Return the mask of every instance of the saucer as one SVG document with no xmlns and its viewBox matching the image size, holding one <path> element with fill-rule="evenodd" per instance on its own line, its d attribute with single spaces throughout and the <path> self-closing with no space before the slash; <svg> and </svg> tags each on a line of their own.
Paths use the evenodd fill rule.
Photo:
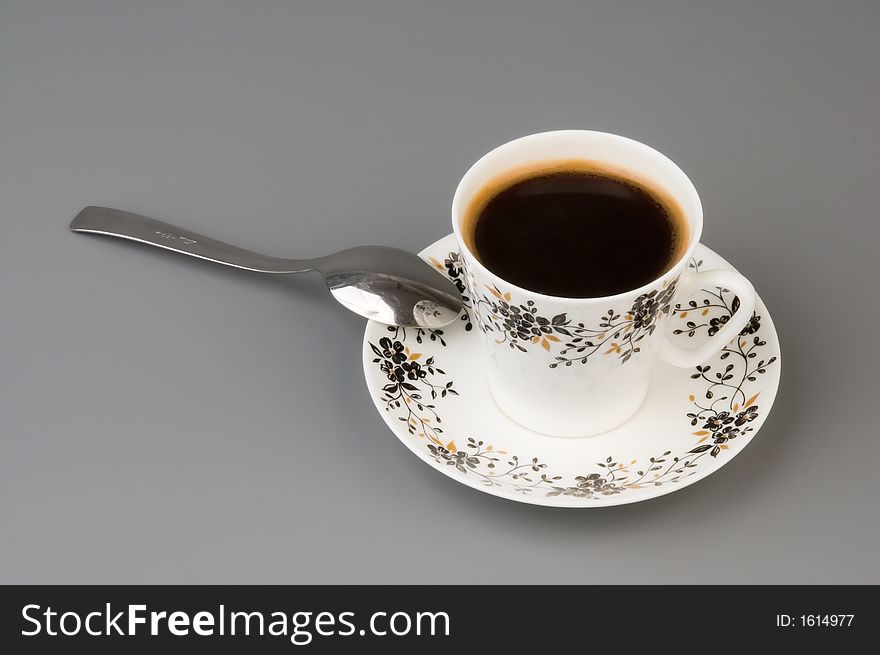
<svg viewBox="0 0 880 655">
<path fill-rule="evenodd" d="M 534 432 L 510 420 L 494 403 L 487 384 L 478 326 L 471 321 L 469 300 L 465 296 L 465 309 L 457 322 L 441 330 L 403 328 L 368 322 L 365 332 L 363 362 L 368 389 L 379 412 L 396 436 L 425 463 L 456 481 L 492 495 L 526 503 L 560 507 L 600 507 L 638 502 L 677 491 L 714 473 L 736 456 L 754 438 L 771 408 L 778 388 L 780 365 L 778 338 L 767 309 L 759 298 L 751 322 L 718 355 L 696 368 L 679 368 L 657 361 L 654 367 L 649 392 L 639 411 L 623 425 L 600 435 L 578 438 L 554 437 Z M 668 328 L 672 338 L 686 347 L 701 345 L 725 324 L 740 302 L 725 288 L 700 289 L 676 304 Z M 466 294 L 456 242 L 451 234 L 426 248 L 420 255 L 446 275 Z M 701 243 L 687 266 L 691 272 L 734 267 Z"/>
</svg>

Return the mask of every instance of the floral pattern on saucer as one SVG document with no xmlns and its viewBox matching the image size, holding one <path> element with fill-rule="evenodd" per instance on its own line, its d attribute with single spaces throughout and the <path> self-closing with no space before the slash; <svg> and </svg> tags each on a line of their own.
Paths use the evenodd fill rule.
<svg viewBox="0 0 880 655">
<path fill-rule="evenodd" d="M 761 378 L 778 364 L 778 351 L 772 326 L 767 328 L 758 308 L 741 334 L 710 361 L 693 369 L 674 369 L 691 380 L 686 402 L 681 407 L 679 436 L 686 437 L 678 448 L 660 448 L 656 454 L 644 456 L 604 453 L 603 457 L 577 471 L 541 457 L 538 442 L 532 453 L 512 452 L 502 444 L 505 434 L 445 434 L 444 413 L 462 411 L 454 404 L 461 402 L 456 384 L 444 367 L 444 356 L 453 338 L 467 338 L 460 331 L 471 331 L 472 299 L 466 297 L 462 321 L 446 331 L 377 326 L 385 332 L 376 339 L 366 338 L 369 363 L 385 377 L 376 402 L 390 420 L 406 427 L 406 435 L 415 441 L 408 445 L 437 468 L 499 495 L 515 494 L 537 504 L 559 504 L 555 500 L 565 498 L 567 507 L 627 503 L 663 493 L 658 488 L 673 487 L 698 474 L 707 475 L 720 466 L 719 462 L 742 449 L 737 445 L 750 439 L 763 415 Z M 713 335 L 735 312 L 740 301 L 726 288 L 705 289 L 673 310 L 670 306 L 675 284 L 639 299 L 624 318 L 610 313 L 603 337 L 606 341 L 622 330 L 620 323 L 629 324 L 633 343 L 637 343 L 637 330 L 654 330 L 660 312 L 673 313 L 673 338 L 694 339 Z M 476 303 L 495 303 L 488 320 L 499 320 L 511 342 L 521 342 L 528 322 L 528 342 L 544 344 L 541 340 L 563 333 L 571 343 L 581 326 L 572 326 L 563 316 L 545 317 L 528 304 L 513 313 L 511 301 L 497 289 L 499 295 Z M 439 258 L 427 258 L 458 284 L 465 274 L 456 251 Z M 696 273 L 704 262 L 694 259 L 688 265 Z M 516 323 L 500 310 L 519 315 Z M 422 354 L 423 346 L 433 349 L 430 355 Z"/>
</svg>

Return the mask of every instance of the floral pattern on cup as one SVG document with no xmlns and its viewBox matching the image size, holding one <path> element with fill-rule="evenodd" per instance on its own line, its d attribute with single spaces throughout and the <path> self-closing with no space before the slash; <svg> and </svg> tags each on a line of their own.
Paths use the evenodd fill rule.
<svg viewBox="0 0 880 655">
<path fill-rule="evenodd" d="M 532 299 L 523 304 L 513 301 L 510 292 L 504 292 L 496 286 L 486 286 L 487 293 L 477 300 L 474 309 L 483 332 L 499 334 L 496 343 L 506 343 L 512 348 L 526 353 L 529 347 L 540 347 L 549 352 L 557 351 L 548 367 L 569 366 L 577 362 L 585 364 L 596 355 L 616 355 L 623 364 L 642 350 L 638 342 L 654 332 L 661 316 L 668 314 L 678 279 L 638 296 L 630 308 L 624 312 L 609 309 L 596 326 L 588 326 L 581 322 L 573 322 L 565 312 L 549 316 L 539 310 Z"/>
<path fill-rule="evenodd" d="M 386 411 L 395 413 L 413 436 L 425 439 L 429 455 L 436 463 L 452 467 L 462 475 L 475 476 L 485 486 L 507 486 L 520 494 L 544 493 L 547 497 L 564 496 L 597 500 L 640 489 L 674 484 L 696 473 L 703 458 L 715 459 L 730 449 L 729 442 L 754 430 L 750 425 L 761 413 L 757 402 L 761 392 L 752 386 L 778 359 L 763 352 L 768 342 L 760 336 L 761 317 L 755 314 L 736 340 L 724 347 L 718 360 L 725 362 L 718 371 L 715 364 L 697 366 L 691 377 L 696 387 L 688 398 L 691 409 L 682 418 L 689 423 L 694 443 L 674 456 L 670 449 L 644 460 L 607 457 L 592 469 L 566 480 L 537 458 L 522 457 L 497 448 L 482 439 L 467 435 L 462 447 L 443 432 L 437 401 L 458 395 L 453 383 L 430 356 L 420 363 L 421 356 L 406 344 L 433 341 L 445 347 L 442 331 L 420 329 L 407 333 L 406 328 L 388 327 L 389 335 L 369 345 L 375 356 L 372 360 L 388 379 L 382 397 Z M 692 337 L 702 330 L 709 331 L 727 321 L 736 310 L 737 300 L 729 290 L 704 288 L 704 298 L 675 306 L 675 318 L 687 322 L 672 332 Z M 654 330 L 659 314 L 668 312 L 674 289 L 674 282 L 665 289 L 639 297 L 624 318 L 636 330 Z M 565 334 L 555 330 L 558 325 L 573 333 L 572 325 L 552 318 L 539 321 L 540 313 L 527 304 L 518 313 L 527 311 L 535 320 L 519 319 L 525 324 L 538 326 L 541 335 Z M 446 275 L 462 275 L 453 258 L 445 260 L 453 263 Z M 502 300 L 510 308 L 511 300 L 499 291 L 501 299 L 492 294 L 499 308 Z M 511 322 L 511 328 L 519 341 L 519 325 Z M 702 262 L 692 261 L 688 267 L 696 272 Z M 608 324 L 621 319 L 612 310 Z M 701 321 L 686 320 L 695 312 Z"/>
<path fill-rule="evenodd" d="M 470 331 L 473 327 L 468 309 L 472 306 L 465 281 L 467 272 L 466 271 L 464 262 L 458 251 L 451 251 L 444 259 L 442 263 L 432 257 L 429 258 L 431 262 L 438 270 L 446 275 L 454 284 L 462 297 L 464 308 L 460 316 L 460 320 L 465 323 L 465 331 Z"/>
</svg>

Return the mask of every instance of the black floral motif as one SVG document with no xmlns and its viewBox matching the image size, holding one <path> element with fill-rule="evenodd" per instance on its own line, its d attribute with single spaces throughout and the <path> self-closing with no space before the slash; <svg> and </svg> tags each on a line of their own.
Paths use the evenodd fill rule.
<svg viewBox="0 0 880 655">
<path fill-rule="evenodd" d="M 562 476 L 550 476 L 543 471 L 548 467 L 536 458 L 523 462 L 516 456 L 508 456 L 506 451 L 494 449 L 483 441 L 468 437 L 465 451 L 458 449 L 452 441 L 445 445 L 436 441 L 426 446 L 436 462 L 452 466 L 462 473 L 476 475 L 485 486 L 500 486 L 504 484 L 511 486 L 517 491 L 524 494 L 537 487 L 549 485 L 560 480 Z"/>
<path fill-rule="evenodd" d="M 391 344 L 391 348 L 382 348 L 382 354 L 385 359 L 381 363 L 380 367 L 391 382 L 402 382 L 406 379 L 416 381 L 425 378 L 428 372 L 418 362 L 406 360 L 408 356 L 401 350 L 395 350 L 399 346 L 403 345 L 399 342 L 392 342 L 387 337 L 380 340 L 380 347 L 384 343 Z"/>
<path fill-rule="evenodd" d="M 748 382 L 754 382 L 777 360 L 776 356 L 758 359 L 759 350 L 766 345 L 766 341 L 756 334 L 760 328 L 760 317 L 754 312 L 750 321 L 736 339 L 722 349 L 719 360 L 727 360 L 722 370 L 712 372 L 712 365 L 701 365 L 696 367 L 692 379 L 708 382 L 701 399 L 691 396 L 695 410 L 687 414 L 693 427 L 703 422 L 702 429 L 692 434 L 702 437 L 691 453 L 707 453 L 716 458 L 721 451 L 728 448 L 727 442 L 754 430 L 746 425 L 758 417 L 759 407 L 755 403 L 760 392 L 747 398 L 744 388 Z M 673 334 L 686 334 L 690 338 L 703 328 L 711 338 L 727 322 L 740 306 L 740 301 L 736 296 L 730 297 L 731 291 L 720 287 L 713 290 L 703 290 L 709 297 L 703 299 L 701 303 L 691 300 L 686 307 L 676 305 L 676 314 L 681 318 L 686 318 L 689 312 L 698 311 L 704 317 L 714 310 L 721 310 L 721 314 L 699 324 L 692 321 L 686 322 L 687 328 L 673 330 Z"/>
<path fill-rule="evenodd" d="M 733 297 L 732 301 L 728 304 L 724 296 L 730 291 L 718 286 L 714 291 L 710 290 L 703 290 L 712 298 L 704 298 L 700 304 L 693 300 L 688 302 L 686 307 L 678 303 L 675 307 L 675 313 L 682 318 L 687 317 L 690 312 L 698 311 L 704 317 L 708 315 L 713 308 L 720 308 L 724 310 L 722 314 L 710 318 L 704 323 L 698 323 L 694 321 L 687 321 L 685 329 L 675 329 L 672 333 L 676 335 L 685 333 L 692 338 L 701 328 L 707 328 L 707 335 L 713 337 L 722 327 L 728 323 L 732 315 L 739 309 L 741 302 L 737 296 Z M 739 336 L 747 336 L 756 333 L 761 327 L 761 317 L 754 311 L 748 322 L 740 332 Z"/>
<path fill-rule="evenodd" d="M 563 488 L 564 487 L 555 487 L 547 496 L 562 495 L 584 498 L 592 498 L 594 494 L 609 495 L 619 494 L 624 488 L 618 486 L 612 481 L 600 476 L 600 473 L 593 473 L 586 476 L 575 476 L 576 486 Z"/>
<path fill-rule="evenodd" d="M 552 333 L 552 328 L 550 322 L 547 318 L 536 315 L 533 301 L 528 301 L 527 306 L 515 307 L 503 301 L 499 304 L 499 311 L 504 318 L 504 326 L 512 340 L 520 339 L 527 340 L 537 337 L 541 337 Z"/>
<path fill-rule="evenodd" d="M 670 483 L 675 483 L 695 473 L 696 462 L 703 454 L 690 452 L 678 457 L 669 457 L 672 451 L 666 451 L 660 455 L 648 459 L 648 466 L 633 473 L 629 468 L 637 464 L 637 460 L 632 460 L 628 465 L 615 461 L 610 456 L 595 465 L 603 471 L 575 477 L 575 485 L 566 487 L 556 485 L 547 493 L 548 497 L 563 495 L 581 498 L 599 499 L 603 496 L 612 496 L 627 490 L 644 488 L 650 486 L 660 486 Z"/>
<path fill-rule="evenodd" d="M 502 336 L 497 341 L 525 353 L 530 345 L 537 345 L 550 352 L 555 344 L 561 344 L 560 350 L 548 367 L 557 368 L 560 364 L 571 366 L 575 361 L 584 364 L 596 353 L 616 354 L 623 364 L 642 349 L 638 343 L 655 331 L 660 316 L 669 314 L 671 301 L 674 295 L 677 281 L 673 281 L 660 290 L 656 289 L 638 296 L 630 309 L 622 316 L 610 308 L 597 327 L 589 327 L 583 323 L 575 323 L 564 313 L 548 316 L 542 314 L 531 299 L 522 304 L 513 303 L 510 292 L 502 292 L 498 287 L 487 287 L 488 293 L 477 301 L 475 310 L 481 330 L 488 333 L 495 332 Z"/>
<path fill-rule="evenodd" d="M 756 405 L 752 405 L 737 414 L 734 423 L 737 426 L 742 426 L 756 419 L 758 415 L 758 409 Z"/>
<path fill-rule="evenodd" d="M 463 473 L 467 473 L 466 467 L 472 469 L 476 469 L 480 463 L 480 458 L 474 455 L 470 455 L 463 451 L 450 451 L 445 446 L 428 443 L 428 450 L 438 459 L 442 460 L 448 464 L 453 465 Z"/>
<path fill-rule="evenodd" d="M 401 364 L 401 367 L 406 373 L 407 378 L 411 380 L 419 380 L 425 378 L 427 375 L 427 371 L 421 368 L 421 365 L 417 362 L 412 362 L 408 361 Z"/>
<path fill-rule="evenodd" d="M 439 384 L 432 383 L 428 378 L 437 375 L 446 375 L 443 370 L 435 366 L 433 357 L 426 358 L 423 364 L 418 361 L 421 357 L 421 353 L 413 353 L 402 341 L 382 336 L 377 345 L 370 342 L 370 348 L 376 357 L 372 361 L 377 364 L 390 382 L 382 388 L 385 411 L 405 410 L 405 415 L 398 416 L 400 420 L 406 422 L 409 433 L 428 437 L 438 441 L 443 431 L 440 425 L 442 421 L 436 410 L 435 399 L 458 394 L 451 381 Z M 430 397 L 430 401 L 423 396 L 427 393 Z"/>
<path fill-rule="evenodd" d="M 756 333 L 760 328 L 760 317 L 754 312 L 749 321 L 740 333 L 741 336 L 745 336 Z"/>
<path fill-rule="evenodd" d="M 709 326 L 707 332 L 709 336 L 714 336 L 729 320 L 731 316 L 723 315 L 723 316 L 712 318 L 709 323 Z"/>
<path fill-rule="evenodd" d="M 565 321 L 565 314 L 560 314 L 552 318 L 548 318 L 539 314 L 534 302 L 530 300 L 523 304 L 518 305 L 512 302 L 510 292 L 504 293 L 496 287 L 489 287 L 489 293 L 477 302 L 476 313 L 479 318 L 478 322 L 483 332 L 499 332 L 502 336 L 498 343 L 507 343 L 510 347 L 523 352 L 527 351 L 526 345 L 540 343 L 546 350 L 550 350 L 550 342 L 560 342 L 554 334 Z"/>
<path fill-rule="evenodd" d="M 406 360 L 407 356 L 404 352 L 405 348 L 404 344 L 398 341 L 393 341 L 386 337 L 379 340 L 379 344 L 381 351 L 381 356 L 390 364 L 397 365 Z"/>
<path fill-rule="evenodd" d="M 676 284 L 672 283 L 660 291 L 654 290 L 639 296 L 636 300 L 630 312 L 633 317 L 633 328 L 636 330 L 643 328 L 650 328 L 652 333 L 655 327 L 654 322 L 660 313 L 669 313 L 669 305 L 675 291 Z"/>
<path fill-rule="evenodd" d="M 723 411 L 709 418 L 703 428 L 712 431 L 721 430 L 726 425 L 734 421 L 734 418 L 730 416 L 729 412 Z"/>
<path fill-rule="evenodd" d="M 442 263 L 433 258 L 430 259 L 434 266 L 444 273 L 453 283 L 461 294 L 463 303 L 465 308 L 460 315 L 460 320 L 464 323 L 466 332 L 472 330 L 473 326 L 468 309 L 470 308 L 471 304 L 468 294 L 465 279 L 467 275 L 467 270 L 459 252 L 455 251 L 451 251 L 444 259 Z"/>
<path fill-rule="evenodd" d="M 574 325 L 567 322 L 563 323 L 563 329 L 569 338 L 550 367 L 555 368 L 561 364 L 571 366 L 575 361 L 585 365 L 590 357 L 600 351 L 604 354 L 616 353 L 622 364 L 626 363 L 634 355 L 642 351 L 639 343 L 656 330 L 660 317 L 669 315 L 671 301 L 675 293 L 677 282 L 677 278 L 659 290 L 655 289 L 637 297 L 629 311 L 622 317 L 610 309 L 597 328 L 588 328 L 582 322 Z"/>
</svg>

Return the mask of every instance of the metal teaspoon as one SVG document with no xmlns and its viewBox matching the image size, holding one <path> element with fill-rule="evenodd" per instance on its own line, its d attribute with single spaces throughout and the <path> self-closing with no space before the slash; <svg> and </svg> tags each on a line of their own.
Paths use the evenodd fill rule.
<svg viewBox="0 0 880 655">
<path fill-rule="evenodd" d="M 69 225 L 71 231 L 107 235 L 131 240 L 233 267 L 264 273 L 289 274 L 317 271 L 322 275 L 326 285 L 336 300 L 354 313 L 382 323 L 407 327 L 440 328 L 454 321 L 462 309 L 461 296 L 453 283 L 415 254 L 400 249 L 383 246 L 360 246 L 318 258 L 298 260 L 270 257 L 239 248 L 148 217 L 110 208 L 90 206 L 82 210 Z"/>
</svg>

